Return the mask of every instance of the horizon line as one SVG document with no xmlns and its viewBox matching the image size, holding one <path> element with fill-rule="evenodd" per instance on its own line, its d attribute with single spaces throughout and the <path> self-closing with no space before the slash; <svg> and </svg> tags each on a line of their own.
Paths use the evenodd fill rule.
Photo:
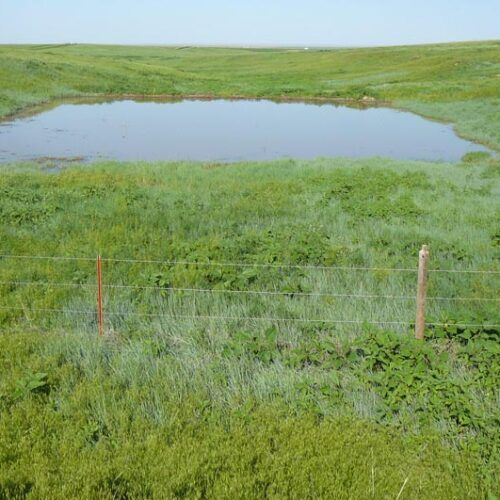
<svg viewBox="0 0 500 500">
<path fill-rule="evenodd" d="M 59 47 L 62 46 L 75 46 L 79 45 L 90 46 L 112 46 L 135 47 L 160 47 L 184 49 L 193 48 L 218 48 L 241 49 L 307 49 L 311 50 L 318 49 L 349 49 L 410 47 L 436 45 L 448 45 L 470 43 L 493 43 L 500 42 L 500 38 L 494 39 L 474 39 L 432 42 L 424 42 L 393 44 L 354 45 L 348 44 L 343 45 L 325 44 L 263 44 L 201 43 L 118 43 L 107 42 L 105 43 L 93 42 L 26 42 L 20 43 L 4 42 L 0 42 L 0 46 L 33 46 L 42 45 Z"/>
</svg>

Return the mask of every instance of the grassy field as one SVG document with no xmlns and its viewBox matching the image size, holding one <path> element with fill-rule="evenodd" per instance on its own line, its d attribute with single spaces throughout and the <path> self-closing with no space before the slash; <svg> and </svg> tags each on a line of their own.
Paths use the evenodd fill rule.
<svg viewBox="0 0 500 500">
<path fill-rule="evenodd" d="M 133 288 L 105 288 L 106 340 L 97 339 L 95 316 L 95 262 L 0 259 L 0 295 L 4 309 L 0 310 L 1 348 L 0 491 L 6 496 L 31 492 L 34 497 L 57 496 L 181 496 L 317 496 L 343 498 L 395 498 L 402 487 L 406 498 L 477 498 L 500 492 L 493 479 L 498 471 L 498 329 L 453 327 L 453 323 L 498 324 L 500 320 L 495 302 L 438 300 L 429 301 L 429 322 L 449 322 L 449 327 L 429 328 L 426 344 L 412 340 L 414 300 L 361 297 L 304 296 L 299 293 L 415 296 L 415 272 L 355 271 L 265 267 L 270 264 L 354 267 L 415 268 L 417 252 L 423 242 L 430 244 L 433 269 L 497 270 L 499 160 L 476 154 L 457 165 L 380 160 L 283 161 L 251 164 L 102 164 L 75 166 L 56 173 L 45 165 L 3 165 L 0 178 L 1 254 L 18 254 L 147 259 L 188 262 L 183 264 L 104 262 L 104 285 L 127 285 Z M 498 275 L 431 273 L 429 294 L 434 297 L 494 298 L 498 289 Z M 402 325 L 341 324 L 245 319 L 249 317 L 406 322 Z M 229 290 L 287 292 L 283 295 L 240 295 Z M 236 262 L 263 267 L 210 266 L 202 262 Z M 169 290 L 173 287 L 219 290 L 213 293 Z"/>
<path fill-rule="evenodd" d="M 48 161 L 0 166 L 0 498 L 211 498 L 498 498 L 500 367 L 498 293 L 499 273 L 499 158 L 474 152 L 455 164 L 367 159 L 286 160 L 262 163 L 101 163 L 64 165 Z M 453 123 L 462 135 L 500 149 L 499 103 L 500 41 L 429 46 L 331 50 L 221 49 L 91 46 L 0 46 L 0 117 L 61 98 L 89 95 L 184 95 L 377 100 Z M 417 254 L 423 242 L 431 246 L 427 341 L 413 340 Z M 95 255 L 104 256 L 105 338 L 98 339 L 95 308 Z M 79 257 L 83 260 L 21 259 L 11 255 Z"/>
<path fill-rule="evenodd" d="M 318 50 L 191 48 L 95 46 L 76 45 L 0 46 L 0 117 L 52 99 L 86 95 L 187 95 L 292 98 L 318 97 L 361 100 L 367 98 L 389 102 L 396 106 L 454 123 L 458 133 L 500 150 L 500 91 L 500 41 L 483 42 L 383 48 Z"/>
</svg>

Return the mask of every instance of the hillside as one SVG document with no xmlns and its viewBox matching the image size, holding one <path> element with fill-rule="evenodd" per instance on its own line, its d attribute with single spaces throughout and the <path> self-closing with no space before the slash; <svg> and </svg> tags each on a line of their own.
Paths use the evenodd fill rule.
<svg viewBox="0 0 500 500">
<path fill-rule="evenodd" d="M 245 97 L 350 99 L 361 100 L 365 97 L 382 101 L 438 119 L 454 123 L 458 132 L 466 137 L 500 149 L 499 105 L 500 41 L 382 48 L 317 50 L 193 48 L 96 46 L 87 45 L 0 46 L 0 117 L 55 98 L 86 95 L 204 96 Z"/>
</svg>

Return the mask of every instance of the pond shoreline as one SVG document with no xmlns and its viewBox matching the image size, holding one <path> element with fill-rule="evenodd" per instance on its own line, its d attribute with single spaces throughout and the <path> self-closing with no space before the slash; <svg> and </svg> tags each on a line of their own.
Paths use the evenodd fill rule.
<svg viewBox="0 0 500 500">
<path fill-rule="evenodd" d="M 9 113 L 0 116 L 0 124 L 23 118 L 29 117 L 54 108 L 62 104 L 77 104 L 119 101 L 128 99 L 139 102 L 180 102 L 185 100 L 202 101 L 224 100 L 229 101 L 268 101 L 278 103 L 299 103 L 323 105 L 340 105 L 360 109 L 384 107 L 403 112 L 408 112 L 437 123 L 453 126 L 454 133 L 459 137 L 475 144 L 487 147 L 493 152 L 500 153 L 500 148 L 493 142 L 479 140 L 461 132 L 457 128 L 457 123 L 450 120 L 419 112 L 390 100 L 379 100 L 374 98 L 358 99 L 337 97 L 315 96 L 271 96 L 267 95 L 259 96 L 202 94 L 152 94 L 130 93 L 112 93 L 106 94 L 92 93 L 90 94 L 78 94 L 59 97 L 52 97 L 34 104 L 29 104 Z"/>
<path fill-rule="evenodd" d="M 128 95 L 85 96 L 53 100 L 48 104 L 30 108 L 13 121 L 4 124 L 0 138 L 0 161 L 27 159 L 26 154 L 44 157 L 59 157 L 112 158 L 120 160 L 204 160 L 229 162 L 245 160 L 259 161 L 287 157 L 310 159 L 318 157 L 366 157 L 377 156 L 399 159 L 437 161 L 459 161 L 464 154 L 477 150 L 492 151 L 485 147 L 459 138 L 449 125 L 426 119 L 413 112 L 403 111 L 381 102 L 372 101 L 275 99 L 215 98 L 199 94 L 195 98 Z M 241 116 L 251 117 L 242 121 Z"/>
<path fill-rule="evenodd" d="M 290 96 L 256 96 L 234 95 L 194 94 L 151 94 L 129 93 L 111 93 L 107 94 L 95 93 L 79 94 L 53 97 L 33 104 L 29 104 L 9 113 L 0 116 L 0 123 L 33 115 L 65 103 L 71 104 L 84 103 L 88 101 L 96 102 L 119 101 L 128 99 L 138 101 L 155 101 L 176 102 L 186 100 L 194 100 L 210 101 L 215 100 L 238 101 L 268 101 L 280 103 L 301 103 L 336 104 L 362 108 L 373 107 L 390 107 L 396 109 L 391 101 L 379 100 L 372 98 L 364 100 L 348 98 L 336 98 L 317 96 L 310 97 Z"/>
</svg>

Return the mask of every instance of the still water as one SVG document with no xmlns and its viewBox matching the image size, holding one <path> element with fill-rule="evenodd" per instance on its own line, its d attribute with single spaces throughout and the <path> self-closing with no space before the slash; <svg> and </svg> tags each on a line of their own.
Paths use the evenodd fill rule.
<svg viewBox="0 0 500 500">
<path fill-rule="evenodd" d="M 218 161 L 261 160 L 289 157 L 308 158 L 339 156 L 352 157 L 380 156 L 401 159 L 457 161 L 467 152 L 488 150 L 484 147 L 458 137 L 451 126 L 431 121 L 411 113 L 380 107 L 359 109 L 331 104 L 276 102 L 265 100 L 190 100 L 163 102 L 152 102 L 122 100 L 109 102 L 96 102 L 64 103 L 34 115 L 0 123 L 0 162 L 50 158 L 81 158 L 89 161 L 104 158 L 123 160 L 195 160 Z"/>
</svg>

